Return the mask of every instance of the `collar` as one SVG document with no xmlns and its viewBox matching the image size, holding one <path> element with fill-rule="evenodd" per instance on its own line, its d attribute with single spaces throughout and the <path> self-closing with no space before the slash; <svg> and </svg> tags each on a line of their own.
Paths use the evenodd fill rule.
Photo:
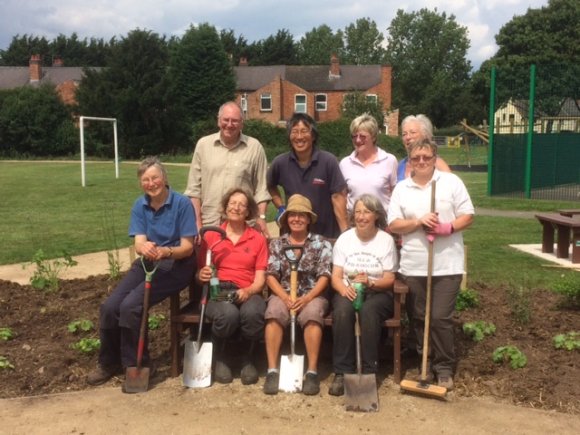
<svg viewBox="0 0 580 435">
<path fill-rule="evenodd" d="M 238 140 L 234 145 L 230 147 L 226 146 L 224 142 L 222 141 L 220 132 L 217 132 L 214 141 L 214 146 L 221 146 L 227 149 L 232 149 L 236 148 L 241 145 L 247 145 L 248 143 L 248 136 L 247 136 L 240 132 L 240 136 Z"/>
<path fill-rule="evenodd" d="M 377 154 L 376 159 L 370 164 L 377 164 L 380 162 L 389 158 L 389 154 L 381 148 L 377 146 Z M 353 150 L 353 151 L 349 156 L 350 161 L 355 164 L 362 165 L 356 154 L 356 150 Z"/>
<path fill-rule="evenodd" d="M 168 191 L 168 195 L 162 207 L 160 208 L 171 205 L 173 203 L 174 197 L 175 192 L 168 186 L 167 185 Z M 150 200 L 149 195 L 145 194 L 141 196 L 140 201 L 141 205 L 150 208 Z"/>
<path fill-rule="evenodd" d="M 402 181 L 406 187 L 415 188 L 422 188 L 424 187 L 420 186 L 413 181 L 412 177 L 408 177 Z M 438 183 L 441 177 L 441 173 L 436 167 L 433 174 L 433 175 L 431 179 L 428 184 L 432 184 L 430 183 L 434 180 L 436 180 Z"/>
<path fill-rule="evenodd" d="M 315 146 L 313 146 L 312 151 L 311 157 L 309 165 L 310 166 L 315 162 L 317 162 L 319 157 L 320 152 L 318 148 Z M 290 159 L 294 160 L 297 164 L 299 164 L 298 159 L 293 149 L 289 153 Z"/>
</svg>

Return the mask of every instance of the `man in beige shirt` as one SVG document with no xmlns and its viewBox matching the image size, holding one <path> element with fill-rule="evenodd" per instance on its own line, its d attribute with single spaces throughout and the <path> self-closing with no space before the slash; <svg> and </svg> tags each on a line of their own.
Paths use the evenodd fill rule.
<svg viewBox="0 0 580 435">
<path fill-rule="evenodd" d="M 255 221 L 263 233 L 268 236 L 266 221 L 266 210 L 270 197 L 266 184 L 267 160 L 263 147 L 257 139 L 242 134 L 243 123 L 242 110 L 236 102 L 231 101 L 224 104 L 220 107 L 218 114 L 218 126 L 220 131 L 214 134 L 203 137 L 197 142 L 189 172 L 187 187 L 184 194 L 190 197 L 195 210 L 198 227 L 206 225 L 218 225 L 221 219 L 220 210 L 220 203 L 223 196 L 228 190 L 234 187 L 242 187 L 252 193 L 259 207 L 259 218 Z"/>
</svg>

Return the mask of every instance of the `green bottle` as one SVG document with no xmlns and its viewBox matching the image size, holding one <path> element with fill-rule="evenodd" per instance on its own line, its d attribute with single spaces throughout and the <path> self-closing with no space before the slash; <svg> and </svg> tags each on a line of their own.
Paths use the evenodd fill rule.
<svg viewBox="0 0 580 435">
<path fill-rule="evenodd" d="M 221 290 L 219 280 L 214 266 L 212 266 L 212 277 L 211 277 L 209 282 L 210 290 L 210 296 L 211 300 L 215 300 L 217 299 L 219 295 Z"/>
<path fill-rule="evenodd" d="M 359 311 L 361 310 L 364 299 L 364 297 L 365 285 L 361 283 L 353 283 L 353 288 L 356 290 L 357 294 L 356 298 L 353 301 L 353 307 L 355 311 Z"/>
</svg>

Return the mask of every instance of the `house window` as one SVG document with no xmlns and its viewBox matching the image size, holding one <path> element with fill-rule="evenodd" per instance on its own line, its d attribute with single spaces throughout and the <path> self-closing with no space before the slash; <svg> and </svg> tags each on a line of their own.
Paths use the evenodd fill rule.
<svg viewBox="0 0 580 435">
<path fill-rule="evenodd" d="M 315 99 L 315 105 L 316 111 L 326 111 L 327 109 L 327 95 L 325 94 L 316 94 Z"/>
<path fill-rule="evenodd" d="M 307 99 L 306 95 L 301 94 L 297 94 L 296 96 L 295 94 L 295 112 L 298 113 L 306 113 L 307 111 Z"/>
<path fill-rule="evenodd" d="M 272 98 L 270 93 L 265 93 L 260 95 L 260 110 L 263 111 L 272 111 Z"/>
<path fill-rule="evenodd" d="M 509 123 L 512 124 L 515 122 L 515 114 L 509 114 Z"/>
<path fill-rule="evenodd" d="M 240 105 L 243 113 L 247 113 L 247 97 L 244 93 L 241 98 L 241 103 Z"/>
<path fill-rule="evenodd" d="M 377 104 L 378 98 L 376 94 L 367 94 L 366 96 L 367 102 L 373 104 Z"/>
<path fill-rule="evenodd" d="M 505 124 L 506 119 L 506 115 L 504 112 L 502 115 L 502 122 L 504 122 Z"/>
</svg>

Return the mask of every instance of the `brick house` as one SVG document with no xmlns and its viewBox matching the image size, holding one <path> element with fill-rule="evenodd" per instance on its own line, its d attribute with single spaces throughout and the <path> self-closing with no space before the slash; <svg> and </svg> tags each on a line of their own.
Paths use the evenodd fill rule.
<svg viewBox="0 0 580 435">
<path fill-rule="evenodd" d="M 23 86 L 39 86 L 43 84 L 50 84 L 55 86 L 56 90 L 62 101 L 66 104 L 74 104 L 76 90 L 83 77 L 83 67 L 65 67 L 63 63 L 62 59 L 55 57 L 51 67 L 43 67 L 40 55 L 32 55 L 30 59 L 28 67 L 22 67 L 4 66 L 0 67 L 0 89 L 12 89 Z"/>
<path fill-rule="evenodd" d="M 361 92 L 369 99 L 383 102 L 383 111 L 388 114 L 385 118 L 388 134 L 398 135 L 398 111 L 390 112 L 391 104 L 391 66 L 379 65 L 340 65 L 338 56 L 332 55 L 330 65 L 300 66 L 279 65 L 271 66 L 248 66 L 246 58 L 242 58 L 239 65 L 234 70 L 236 81 L 236 97 L 243 110 L 246 119 L 260 119 L 274 124 L 283 123 L 295 112 L 309 113 L 315 120 L 322 122 L 339 119 L 345 95 L 354 92 Z"/>
</svg>

